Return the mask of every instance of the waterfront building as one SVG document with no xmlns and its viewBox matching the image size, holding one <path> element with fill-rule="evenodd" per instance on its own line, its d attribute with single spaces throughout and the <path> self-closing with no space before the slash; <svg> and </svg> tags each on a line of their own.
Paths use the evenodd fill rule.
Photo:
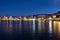
<svg viewBox="0 0 60 40">
<path fill-rule="evenodd" d="M 37 14 L 29 16 L 0 16 L 0 21 L 1 19 L 4 20 L 27 20 L 32 19 L 36 19 L 36 20 L 40 18 L 43 20 L 45 19 L 49 19 L 50 17 L 54 19 L 52 20 L 56 20 L 57 17 L 60 21 L 59 17 L 60 19 L 60 10 L 59 12 L 51 14 Z"/>
</svg>

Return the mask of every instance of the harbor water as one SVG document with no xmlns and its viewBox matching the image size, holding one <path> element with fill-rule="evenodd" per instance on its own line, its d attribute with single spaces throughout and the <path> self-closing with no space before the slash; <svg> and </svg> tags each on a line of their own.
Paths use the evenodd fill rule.
<svg viewBox="0 0 60 40">
<path fill-rule="evenodd" d="M 48 21 L 34 21 L 36 20 L 25 21 L 21 20 L 23 21 L 16 21 L 12 20 L 14 21 L 10 21 L 4 20 L 5 21 L 1 20 L 0 23 L 0 40 L 59 40 L 60 38 L 60 21 L 50 21 L 52 20 Z"/>
</svg>

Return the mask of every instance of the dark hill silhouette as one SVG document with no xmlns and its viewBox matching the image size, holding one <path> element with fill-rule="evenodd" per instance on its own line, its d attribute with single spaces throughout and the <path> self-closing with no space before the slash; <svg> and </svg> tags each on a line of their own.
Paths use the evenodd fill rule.
<svg viewBox="0 0 60 40">
<path fill-rule="evenodd" d="M 59 11 L 56 13 L 53 14 L 60 15 L 60 11 Z"/>
<path fill-rule="evenodd" d="M 59 14 L 60 14 L 60 11 L 56 12 Z"/>
</svg>

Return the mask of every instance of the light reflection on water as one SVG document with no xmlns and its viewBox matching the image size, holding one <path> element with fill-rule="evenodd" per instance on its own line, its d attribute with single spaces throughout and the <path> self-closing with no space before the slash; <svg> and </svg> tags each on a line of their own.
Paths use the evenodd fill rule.
<svg viewBox="0 0 60 40">
<path fill-rule="evenodd" d="M 41 24 L 42 24 L 40 20 L 42 19 L 38 19 L 38 31 L 40 34 L 41 28 Z"/>
<path fill-rule="evenodd" d="M 49 31 L 51 34 L 52 30 L 52 21 L 49 21 Z"/>
<path fill-rule="evenodd" d="M 33 20 L 33 35 L 35 32 L 35 20 Z"/>
<path fill-rule="evenodd" d="M 40 21 L 41 19 L 38 19 L 38 21 L 33 20 L 33 21 L 30 20 L 29 21 L 2 21 L 0 22 L 0 32 L 4 33 L 4 34 L 13 35 L 13 38 L 14 36 L 19 35 L 21 34 L 23 36 L 23 35 L 28 35 L 29 34 L 33 38 L 34 36 L 36 38 L 38 37 L 40 38 L 40 36 L 42 37 L 42 36 L 47 38 L 50 36 L 51 37 L 53 38 L 56 37 L 56 38 L 60 38 L 60 21 L 52 21 L 50 20 L 50 21 Z M 53 36 L 55 36 L 53 37 Z M 21 33 L 22 33 L 22 34 Z M 14 35 L 15 34 L 15 35 Z M 31 35 L 32 35 L 32 36 Z M 48 35 L 48 36 L 47 36 Z"/>
<path fill-rule="evenodd" d="M 57 37 L 60 38 L 60 21 L 54 21 L 54 32 Z"/>
</svg>

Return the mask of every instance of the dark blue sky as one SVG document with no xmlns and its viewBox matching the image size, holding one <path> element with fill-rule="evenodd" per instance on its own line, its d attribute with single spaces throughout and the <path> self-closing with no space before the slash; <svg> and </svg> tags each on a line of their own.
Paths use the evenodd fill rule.
<svg viewBox="0 0 60 40">
<path fill-rule="evenodd" d="M 44 13 L 42 14 L 48 13 L 46 14 L 50 13 L 53 13 L 59 11 L 60 11 L 60 1 L 58 0 L 0 0 L 0 15 L 16 15 L 17 16 L 26 15 L 39 14 Z"/>
</svg>

